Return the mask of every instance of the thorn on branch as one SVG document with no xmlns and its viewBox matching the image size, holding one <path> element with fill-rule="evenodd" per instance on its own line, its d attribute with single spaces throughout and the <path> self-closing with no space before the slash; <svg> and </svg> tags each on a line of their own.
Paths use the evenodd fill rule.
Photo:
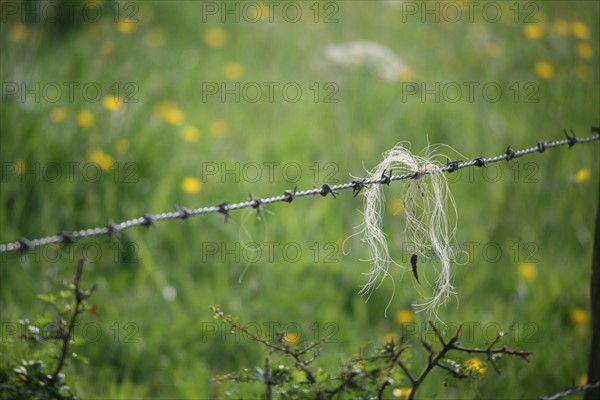
<svg viewBox="0 0 600 400">
<path fill-rule="evenodd" d="M 440 341 L 443 346 L 446 346 L 446 344 L 442 335 L 435 325 L 432 321 L 429 321 L 429 324 L 432 328 L 434 332 Z"/>
<path fill-rule="evenodd" d="M 491 352 L 492 348 L 499 342 L 501 338 L 504 334 L 501 332 L 499 332 L 496 337 L 490 344 L 488 347 L 488 352 Z"/>
<path fill-rule="evenodd" d="M 297 186 L 295 186 L 293 192 L 290 190 L 286 190 L 284 193 L 284 200 L 282 201 L 285 201 L 289 203 L 291 203 L 295 196 L 296 196 Z"/>
<path fill-rule="evenodd" d="M 331 194 L 335 199 L 336 197 L 335 191 L 331 189 L 331 187 L 327 184 L 323 184 L 320 192 L 321 196 L 325 197 L 327 194 Z"/>
<path fill-rule="evenodd" d="M 229 208 L 226 206 L 230 203 L 228 201 L 224 201 L 216 206 L 218 207 L 218 212 L 225 215 L 225 222 L 226 224 L 229 218 Z"/>
<path fill-rule="evenodd" d="M 569 149 L 570 148 L 577 143 L 577 139 L 572 129 L 570 130 L 572 135 L 571 136 L 567 133 L 566 129 L 563 129 L 565 135 L 569 145 Z"/>
<path fill-rule="evenodd" d="M 430 356 L 434 354 L 435 353 L 431 344 L 425 340 L 423 339 L 421 339 L 421 341 L 423 345 L 428 351 L 430 354 Z"/>
<path fill-rule="evenodd" d="M 459 339 L 462 331 L 463 324 L 461 323 L 458 328 L 455 334 L 450 341 L 451 345 L 452 344 L 456 343 Z"/>
</svg>

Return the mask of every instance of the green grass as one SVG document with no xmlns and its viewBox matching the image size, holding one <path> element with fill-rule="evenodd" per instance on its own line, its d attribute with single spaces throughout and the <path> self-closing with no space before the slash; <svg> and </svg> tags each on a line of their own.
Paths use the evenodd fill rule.
<svg viewBox="0 0 600 400">
<path fill-rule="evenodd" d="M 345 182 L 378 164 L 384 151 L 405 140 L 417 154 L 429 143 L 446 143 L 468 158 L 501 154 L 509 144 L 517 149 L 560 138 L 565 127 L 584 137 L 599 122 L 598 2 L 534 2 L 544 36 L 534 41 L 525 37 L 522 13 L 517 24 L 508 3 L 502 3 L 503 16 L 498 23 L 487 23 L 480 14 L 452 23 L 406 15 L 403 8 L 365 2 L 339 2 L 334 24 L 321 22 L 331 3 L 321 3 L 319 24 L 314 22 L 310 3 L 299 3 L 305 18 L 294 24 L 275 13 L 273 22 L 222 21 L 209 15 L 204 23 L 201 3 L 180 1 L 176 7 L 163 2 L 140 3 L 132 33 L 120 33 L 113 20 L 115 4 L 103 4 L 105 18 L 94 24 L 84 21 L 62 33 L 49 24 L 28 24 L 25 41 L 14 40 L 19 17 L 10 15 L 1 27 L 3 97 L 9 82 L 46 85 L 52 82 L 98 83 L 107 95 L 115 83 L 123 98 L 134 87 L 136 101 L 114 113 L 76 93 L 72 102 L 64 91 L 56 103 L 30 96 L 2 98 L 0 127 L 2 173 L 0 241 L 38 237 L 169 210 L 176 205 L 195 207 L 245 200 L 249 194 L 266 197 L 327 182 Z M 420 301 L 410 276 L 393 269 L 397 289 L 386 318 L 384 311 L 393 290 L 389 279 L 367 301 L 357 293 L 369 268 L 366 251 L 356 236 L 348 239 L 349 253 L 341 253 L 342 245 L 361 222 L 362 200 L 345 191 L 334 198 L 301 198 L 289 204 L 272 204 L 259 222 L 248 212 L 234 212 L 226 225 L 221 214 L 160 223 L 155 229 L 134 228 L 109 241 L 103 238 L 77 242 L 71 257 L 54 258 L 55 248 L 33 251 L 25 257 L 2 255 L 0 301 L 2 324 L 6 327 L 43 309 L 35 294 L 56 289 L 61 280 L 72 278 L 80 249 L 101 251 L 89 266 L 85 281 L 99 284 L 91 302 L 97 306 L 97 315 L 85 315 L 80 321 L 100 328 L 101 336 L 83 343 L 77 350 L 90 364 L 70 363 L 67 370 L 77 393 L 84 398 L 222 398 L 229 386 L 210 383 L 213 376 L 263 364 L 263 353 L 256 345 L 229 336 L 207 308 L 213 304 L 258 326 L 298 324 L 306 341 L 334 326 L 336 342 L 327 344 L 317 363 L 333 370 L 368 343 L 381 344 L 385 334 L 408 332 L 394 321 L 394 313 Z M 467 263 L 455 270 L 458 299 L 440 312 L 448 324 L 471 323 L 473 334 L 464 337 L 465 343 L 484 346 L 498 327 L 507 333 L 503 344 L 535 352 L 529 365 L 515 358 L 500 361 L 501 376 L 488 369 L 485 380 L 469 383 L 453 381 L 438 371 L 425 384 L 419 397 L 464 398 L 528 398 L 556 392 L 587 374 L 588 324 L 577 325 L 570 315 L 577 307 L 589 312 L 589 283 L 600 154 L 597 143 L 553 150 L 481 169 L 466 169 L 450 180 L 459 211 L 458 242 L 477 244 Z M 407 63 L 414 81 L 430 89 L 436 84 L 478 82 L 472 102 L 464 95 L 456 102 L 407 94 L 403 83 L 386 81 L 367 68 L 351 70 L 333 66 L 323 58 L 325 45 L 355 40 L 375 41 L 388 47 Z M 235 84 L 223 75 L 224 64 L 234 61 L 244 66 L 240 85 L 256 82 L 297 83 L 304 91 L 298 103 L 287 102 L 277 89 L 271 103 L 265 93 L 257 103 L 203 97 L 202 82 Z M 90 149 L 100 149 L 117 161 L 119 174 L 105 171 L 97 182 L 88 181 L 77 166 L 73 180 L 64 175 L 53 182 L 42 171 L 49 163 L 86 165 Z M 208 165 L 246 166 L 252 161 L 263 167 L 255 183 L 236 176 L 203 175 Z M 384 222 L 392 254 L 407 263 L 409 255 L 402 253 L 403 218 L 387 211 Z M 156 106 L 168 99 L 185 115 L 181 125 L 173 126 L 157 116 Z M 2 361 L 27 357 L 27 347 L 8 340 L 3 327 Z M 224 47 L 212 48 L 203 41 L 204 32 L 218 26 L 229 34 Z M 263 243 L 261 259 L 249 265 L 239 249 L 243 241 Z M 497 102 L 486 101 L 480 88 L 493 82 L 504 91 Z M 203 181 L 199 194 L 183 192 L 180 182 L 188 175 Z M 519 267 L 526 260 L 534 264 L 538 275 L 529 283 L 520 278 Z M 163 29 L 165 41 L 162 47 L 148 47 L 145 42 L 154 29 Z M 534 72 L 538 61 L 550 62 L 555 72 L 545 81 Z M 181 129 L 190 124 L 201 132 L 196 143 L 182 140 Z M 577 39 L 570 28 L 578 20 L 589 28 L 589 40 Z M 86 109 L 95 117 L 92 127 L 79 127 L 75 115 Z M 216 120 L 226 121 L 230 131 L 222 138 L 210 131 Z M 22 160 L 32 173 L 9 175 L 7 168 Z M 55 124 L 49 115 L 59 106 L 69 112 L 66 121 Z M 336 83 L 335 103 L 323 102 L 328 82 Z M 402 182 L 385 189 L 389 200 L 402 195 Z M 566 36 L 554 34 L 556 20 L 565 21 L 570 30 Z M 584 42 L 592 48 L 592 59 L 583 59 L 576 49 Z M 573 178 L 580 169 L 589 169 L 590 179 L 577 184 Z M 417 313 L 414 326 L 421 334 L 428 316 Z M 167 285 L 178 293 L 172 302 L 162 296 Z M 263 389 L 240 386 L 245 398 Z M 119 248 L 128 250 L 134 262 L 126 262 Z M 266 164 L 275 165 L 273 179 L 269 179 Z M 278 243 L 270 257 L 266 243 Z M 312 84 L 321 87 L 316 103 Z M 296 180 L 293 172 L 296 165 L 302 173 Z M 427 356 L 416 349 L 415 360 Z M 526 103 L 528 94 L 539 101 Z M 216 255 L 206 252 L 216 244 Z"/>
</svg>

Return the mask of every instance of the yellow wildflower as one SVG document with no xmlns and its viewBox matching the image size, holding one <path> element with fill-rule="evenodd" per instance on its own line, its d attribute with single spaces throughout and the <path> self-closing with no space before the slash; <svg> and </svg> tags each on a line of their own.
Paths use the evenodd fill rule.
<svg viewBox="0 0 600 400">
<path fill-rule="evenodd" d="M 88 162 L 96 164 L 104 171 L 109 171 L 113 169 L 115 161 L 110 155 L 106 154 L 103 150 L 99 149 L 91 149 L 87 154 L 86 158 Z"/>
<path fill-rule="evenodd" d="M 283 340 L 288 343 L 292 345 L 296 345 L 296 344 L 300 343 L 301 338 L 300 334 L 292 332 L 286 332 L 283 336 Z"/>
<path fill-rule="evenodd" d="M 589 43 L 585 42 L 584 42 L 577 44 L 577 51 L 580 58 L 588 60 L 593 58 L 593 51 L 592 47 Z"/>
<path fill-rule="evenodd" d="M 401 398 L 408 398 L 411 392 L 411 388 L 395 388 L 392 393 L 394 397 Z"/>
<path fill-rule="evenodd" d="M 260 20 L 268 20 L 270 15 L 270 11 L 268 6 L 262 3 L 257 5 L 253 7 L 249 7 L 248 14 L 248 20 L 254 22 Z"/>
<path fill-rule="evenodd" d="M 536 40 L 542 37 L 544 33 L 542 27 L 538 24 L 527 24 L 523 29 L 525 36 L 530 39 L 535 40 Z"/>
<path fill-rule="evenodd" d="M 156 106 L 155 110 L 158 115 L 164 120 L 169 123 L 173 125 L 179 125 L 183 122 L 184 116 L 183 112 L 171 101 L 167 100 L 161 102 Z"/>
<path fill-rule="evenodd" d="M 403 309 L 396 312 L 394 316 L 394 320 L 400 325 L 405 324 L 409 324 L 413 322 L 414 322 L 414 314 L 411 310 L 407 309 Z"/>
<path fill-rule="evenodd" d="M 393 199 L 388 202 L 388 211 L 393 215 L 399 215 L 403 213 L 404 211 L 404 204 L 402 199 Z"/>
<path fill-rule="evenodd" d="M 587 313 L 583 308 L 577 307 L 578 308 L 574 308 L 571 312 L 571 320 L 577 325 L 582 325 L 587 322 Z"/>
<path fill-rule="evenodd" d="M 587 168 L 583 168 L 578 171 L 575 176 L 575 182 L 578 183 L 582 183 L 586 181 L 590 178 L 590 170 Z"/>
<path fill-rule="evenodd" d="M 76 121 L 79 126 L 83 128 L 88 128 L 92 126 L 94 122 L 94 117 L 92 113 L 87 110 L 83 110 L 78 113 L 76 117 Z"/>
<path fill-rule="evenodd" d="M 554 69 L 551 64 L 545 61 L 540 61 L 536 63 L 535 67 L 535 71 L 538 76 L 543 79 L 546 80 L 552 79 L 554 75 Z"/>
<path fill-rule="evenodd" d="M 500 54 L 500 48 L 497 44 L 492 42 L 488 42 L 485 46 L 485 51 L 488 56 L 492 58 L 497 58 Z"/>
<path fill-rule="evenodd" d="M 137 21 L 127 18 L 126 18 L 117 22 L 117 31 L 123 34 L 129 34 L 133 32 L 135 30 Z"/>
<path fill-rule="evenodd" d="M 392 341 L 395 343 L 399 343 L 399 337 L 397 334 L 393 333 L 390 332 L 383 335 L 383 339 L 385 343 L 391 343 Z"/>
<path fill-rule="evenodd" d="M 186 193 L 191 194 L 196 194 L 201 191 L 202 187 L 202 185 L 201 181 L 194 177 L 188 176 L 182 180 L 181 185 L 182 188 Z"/>
<path fill-rule="evenodd" d="M 569 23 L 566 21 L 562 19 L 557 19 L 552 25 L 552 29 L 555 34 L 559 36 L 567 36 L 569 33 Z"/>
<path fill-rule="evenodd" d="M 220 119 L 216 120 L 211 124 L 210 129 L 212 136 L 216 137 L 217 138 L 222 138 L 228 135 L 230 130 L 230 127 L 228 122 L 224 120 Z"/>
<path fill-rule="evenodd" d="M 57 123 L 61 123 L 65 121 L 68 117 L 68 111 L 66 108 L 62 107 L 56 107 L 51 111 L 50 118 L 52 122 Z"/>
<path fill-rule="evenodd" d="M 228 40 L 228 36 L 227 32 L 223 29 L 218 27 L 208 29 L 203 36 L 204 41 L 208 46 L 216 48 L 223 47 Z"/>
<path fill-rule="evenodd" d="M 20 175 L 24 173 L 26 169 L 26 162 L 23 160 L 21 159 L 16 161 L 16 172 Z"/>
<path fill-rule="evenodd" d="M 466 359 L 465 366 L 467 371 L 473 373 L 481 375 L 485 373 L 487 367 L 485 362 L 476 357 L 474 357 L 467 360 Z"/>
<path fill-rule="evenodd" d="M 537 268 L 534 264 L 530 263 L 524 263 L 520 264 L 518 269 L 518 273 L 521 279 L 525 281 L 530 282 L 534 281 L 537 275 Z"/>
<path fill-rule="evenodd" d="M 403 68 L 398 69 L 397 74 L 398 79 L 402 82 L 409 82 L 413 81 L 414 76 L 413 72 L 410 68 L 406 67 L 401 67 Z"/>
<path fill-rule="evenodd" d="M 228 62 L 223 68 L 223 73 L 226 78 L 232 80 L 236 80 L 240 78 L 243 74 L 244 72 L 244 68 L 242 64 L 238 62 Z"/>
<path fill-rule="evenodd" d="M 123 104 L 119 98 L 115 96 L 108 96 L 104 98 L 103 103 L 104 108 L 105 108 L 110 111 L 114 112 L 119 110 L 122 108 Z"/>
<path fill-rule="evenodd" d="M 588 40 L 590 36 L 590 32 L 588 26 L 584 23 L 580 21 L 575 21 L 571 23 L 571 31 L 573 35 L 574 36 L 578 39 L 583 40 Z"/>
<path fill-rule="evenodd" d="M 114 46 L 113 42 L 108 40 L 104 40 L 106 41 L 103 41 L 100 47 L 100 54 L 104 56 L 109 54 L 113 52 Z"/>
<path fill-rule="evenodd" d="M 17 23 L 11 27 L 9 34 L 10 39 L 14 42 L 17 43 L 23 43 L 27 40 L 28 34 L 29 33 L 28 28 L 25 24 L 21 23 Z"/>
<path fill-rule="evenodd" d="M 124 138 L 119 138 L 121 139 L 118 139 L 115 146 L 118 153 L 126 153 L 129 148 L 129 142 L 128 140 Z"/>
<path fill-rule="evenodd" d="M 187 125 L 182 129 L 181 134 L 184 140 L 191 143 L 193 142 L 197 142 L 199 137 L 199 133 L 198 129 L 194 126 L 190 125 Z"/>
</svg>

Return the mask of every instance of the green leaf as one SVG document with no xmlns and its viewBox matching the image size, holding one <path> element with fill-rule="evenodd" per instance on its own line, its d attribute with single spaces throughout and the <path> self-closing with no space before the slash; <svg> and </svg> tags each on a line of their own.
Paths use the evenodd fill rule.
<svg viewBox="0 0 600 400">
<path fill-rule="evenodd" d="M 295 383 L 302 383 L 307 382 L 306 374 L 302 371 L 298 370 L 292 370 L 291 373 L 292 381 Z"/>
<path fill-rule="evenodd" d="M 56 300 L 55 296 L 51 293 L 46 293 L 48 294 L 39 294 L 37 295 L 38 299 L 51 304 L 56 304 Z"/>
</svg>

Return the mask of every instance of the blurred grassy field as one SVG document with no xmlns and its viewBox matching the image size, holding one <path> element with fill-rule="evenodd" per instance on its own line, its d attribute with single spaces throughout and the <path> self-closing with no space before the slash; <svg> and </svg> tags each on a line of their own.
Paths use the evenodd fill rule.
<svg viewBox="0 0 600 400">
<path fill-rule="evenodd" d="M 96 2 L 103 16 L 93 23 L 88 15 L 63 28 L 43 17 L 23 18 L 21 3 L 4 2 L 1 30 L 2 61 L 0 234 L 2 243 L 94 226 L 173 209 L 175 205 L 195 207 L 246 200 L 249 193 L 264 197 L 281 194 L 285 189 L 348 181 L 381 162 L 381 153 L 400 142 L 408 142 L 416 154 L 429 144 L 444 143 L 461 152 L 447 157 L 458 159 L 502 154 L 508 145 L 517 149 L 560 138 L 565 127 L 584 137 L 600 120 L 598 49 L 600 4 L 596 2 L 498 2 L 448 8 L 448 3 L 410 2 L 282 2 L 280 6 L 247 7 L 245 2 Z M 3 359 L 24 359 L 28 350 L 8 329 L 21 317 L 32 317 L 44 309 L 35 294 L 58 289 L 62 279 L 71 279 L 80 250 L 92 258 L 85 281 L 99 284 L 93 299 L 98 314 L 82 317 L 80 333 L 89 337 L 76 351 L 90 363 L 71 363 L 67 369 L 76 391 L 82 398 L 222 398 L 231 387 L 210 382 L 213 376 L 263 364 L 261 348 L 227 333 L 207 307 L 214 304 L 267 332 L 268 327 L 298 329 L 303 342 L 334 333 L 316 363 L 333 371 L 340 362 L 392 335 L 406 335 L 417 347 L 428 316 L 413 312 L 411 304 L 421 302 L 409 273 L 393 269 L 396 290 L 386 317 L 384 312 L 393 290 L 388 278 L 367 302 L 357 292 L 365 280 L 367 252 L 356 235 L 347 240 L 361 223 L 362 200 L 345 191 L 334 198 L 306 198 L 269 207 L 258 221 L 252 211 L 234 213 L 225 225 L 221 214 L 160 223 L 155 229 L 132 229 L 111 240 L 103 238 L 79 242 L 68 252 L 55 247 L 33 251 L 24 257 L 2 254 L 0 297 Z M 600 154 L 597 143 L 558 149 L 478 170 L 465 170 L 450 178 L 459 213 L 458 243 L 470 249 L 468 260 L 455 271 L 458 296 L 439 316 L 452 327 L 464 321 L 470 329 L 463 342 L 484 347 L 500 329 L 506 333 L 503 344 L 535 352 L 529 364 L 513 358 L 500 361 L 501 376 L 489 368 L 484 379 L 470 383 L 455 381 L 438 371 L 424 384 L 419 397 L 452 398 L 528 398 L 553 393 L 585 378 L 589 337 L 589 283 Z M 324 56 L 326 45 L 369 40 L 391 49 L 405 64 L 394 81 L 386 80 L 364 59 L 356 69 L 335 65 Z M 388 200 L 384 223 L 393 257 L 408 263 L 400 203 L 402 182 L 385 189 Z M 244 398 L 255 396 L 263 387 L 239 386 Z M 244 252 L 244 243 L 258 242 L 261 254 Z M 415 351 L 415 366 L 427 355 Z M 430 281 L 434 278 L 425 265 L 420 269 Z"/>
</svg>

